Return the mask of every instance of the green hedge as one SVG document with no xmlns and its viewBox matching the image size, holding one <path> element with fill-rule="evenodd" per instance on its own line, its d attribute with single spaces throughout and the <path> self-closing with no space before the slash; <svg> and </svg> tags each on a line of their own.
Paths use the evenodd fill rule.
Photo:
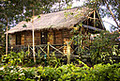
<svg viewBox="0 0 120 81">
<path fill-rule="evenodd" d="M 69 65 L 64 65 L 57 68 L 48 67 L 44 67 L 40 66 L 36 68 L 35 67 L 33 68 L 27 68 L 25 69 L 17 67 L 12 66 L 3 68 L 3 67 L 1 68 L 0 73 L 0 81 L 2 80 L 3 81 L 13 81 L 17 80 L 24 81 L 32 81 L 30 80 L 35 81 L 39 80 L 46 81 L 67 81 L 65 80 L 70 81 L 120 81 L 120 63 L 118 64 L 114 64 L 112 65 L 108 64 L 104 65 L 100 64 L 96 65 L 95 66 L 91 68 L 86 66 L 82 67 L 77 67 L 71 64 Z"/>
</svg>

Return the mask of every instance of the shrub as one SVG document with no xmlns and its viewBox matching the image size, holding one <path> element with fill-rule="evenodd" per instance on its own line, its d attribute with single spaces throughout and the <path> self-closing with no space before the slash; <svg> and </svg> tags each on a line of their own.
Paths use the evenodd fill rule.
<svg viewBox="0 0 120 81">
<path fill-rule="evenodd" d="M 77 51 L 81 58 L 82 56 L 83 55 L 88 55 L 90 56 L 90 60 L 92 63 L 92 65 L 102 63 L 115 63 L 120 62 L 120 50 L 119 46 L 120 48 L 120 44 L 118 40 L 119 34 L 120 36 L 119 32 L 114 32 L 112 33 L 105 31 L 106 32 L 102 32 L 98 35 L 93 38 L 95 39 L 91 41 L 89 38 L 90 34 L 89 32 L 88 35 L 86 35 L 82 33 L 81 32 L 74 36 L 72 40 L 73 40 L 78 47 Z"/>
<path fill-rule="evenodd" d="M 11 51 L 8 55 L 3 55 L 1 59 L 1 61 L 3 64 L 14 65 L 23 64 L 24 56 L 25 54 L 22 50 L 20 53 L 16 53 Z"/>
<path fill-rule="evenodd" d="M 117 39 L 118 36 L 119 38 L 119 33 L 117 32 L 112 33 L 112 34 L 108 32 L 102 32 L 101 34 L 95 37 L 93 42 L 91 43 L 90 48 L 89 50 L 91 55 L 91 59 L 93 63 L 93 64 L 102 63 L 102 62 L 105 63 L 109 63 L 107 62 L 112 63 L 117 62 L 117 60 L 113 58 L 115 57 L 119 58 L 120 54 L 119 50 L 120 51 L 119 47 L 118 49 L 119 44 L 118 46 L 119 43 Z"/>
<path fill-rule="evenodd" d="M 41 66 L 37 67 L 39 68 L 32 67 L 34 68 L 27 68 L 21 69 L 23 68 L 16 67 L 10 66 L 12 67 L 6 67 L 1 70 L 0 71 L 0 80 L 6 80 L 4 81 L 9 80 L 9 81 L 16 80 L 20 80 L 24 81 L 22 80 L 31 81 L 29 80 L 35 81 L 39 80 L 48 81 L 54 81 L 52 80 L 59 81 L 67 81 L 65 80 L 74 81 L 119 81 L 120 79 L 120 63 L 118 64 L 112 64 L 114 65 L 106 64 L 98 64 L 93 67 L 90 67 L 92 68 L 86 66 L 82 67 L 77 67 L 71 64 L 69 65 L 64 65 L 57 68 L 48 67 L 44 67 L 44 68 Z"/>
</svg>

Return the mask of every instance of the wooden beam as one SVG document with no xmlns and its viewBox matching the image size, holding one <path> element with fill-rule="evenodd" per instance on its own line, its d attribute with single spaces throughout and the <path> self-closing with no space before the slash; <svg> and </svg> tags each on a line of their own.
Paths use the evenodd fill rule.
<svg viewBox="0 0 120 81">
<path fill-rule="evenodd" d="M 53 46 L 51 45 L 50 44 L 51 47 L 60 53 L 64 55 L 65 54 Z"/>
<path fill-rule="evenodd" d="M 48 54 L 43 50 L 45 49 L 39 46 L 40 49 L 46 54 Z"/>
<path fill-rule="evenodd" d="M 29 46 L 28 44 L 28 57 L 30 55 L 30 51 Z"/>
<path fill-rule="evenodd" d="M 45 47 L 42 49 L 45 54 L 46 54 L 44 51 L 44 50 L 47 46 L 46 44 Z M 36 47 L 38 47 L 41 49 L 43 47 L 40 48 L 40 44 L 39 46 Z M 42 53 L 42 51 L 39 52 Z"/>
<path fill-rule="evenodd" d="M 54 37 L 54 44 L 56 44 L 56 38 L 55 31 L 53 29 Z"/>
<path fill-rule="evenodd" d="M 58 49 L 58 50 L 62 49 L 64 46 L 63 46 L 59 48 Z M 58 51 L 56 50 L 55 50 L 54 53 Z"/>
<path fill-rule="evenodd" d="M 101 19 L 89 17 L 87 18 L 92 19 L 99 20 Z"/>
<path fill-rule="evenodd" d="M 49 58 L 50 46 L 49 47 L 50 43 L 51 42 L 47 42 L 47 52 L 48 60 Z"/>
<path fill-rule="evenodd" d="M 87 28 L 98 31 L 102 31 L 104 30 L 94 27 L 85 25 L 81 25 L 85 28 Z"/>
<path fill-rule="evenodd" d="M 64 28 L 61 32 L 62 36 L 62 44 L 64 44 Z"/>
<path fill-rule="evenodd" d="M 95 20 L 96 16 L 95 15 L 95 10 L 94 13 L 94 28 L 95 26 Z"/>
</svg>

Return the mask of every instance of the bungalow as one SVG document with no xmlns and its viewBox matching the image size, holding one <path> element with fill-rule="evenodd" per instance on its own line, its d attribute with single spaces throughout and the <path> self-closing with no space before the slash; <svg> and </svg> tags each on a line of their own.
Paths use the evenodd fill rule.
<svg viewBox="0 0 120 81">
<path fill-rule="evenodd" d="M 65 45 L 67 41 L 70 41 L 71 37 L 75 34 L 70 31 L 78 25 L 78 24 L 82 23 L 82 26 L 84 30 L 91 33 L 95 33 L 101 31 L 101 30 L 105 30 L 105 27 L 104 27 L 100 17 L 97 11 L 95 10 L 90 9 L 85 7 L 82 8 L 75 8 L 61 11 L 57 12 L 50 13 L 46 14 L 42 14 L 41 13 L 40 18 L 36 18 L 33 23 L 24 21 L 18 23 L 15 27 L 11 28 L 8 32 L 10 41 L 9 40 L 10 46 L 12 46 L 14 48 L 24 46 L 32 46 L 32 25 L 34 25 L 34 31 L 35 29 L 34 36 L 35 46 L 39 45 L 43 45 L 45 46 L 49 41 L 49 44 L 57 46 L 61 45 Z M 62 50 L 57 50 L 57 49 L 60 49 L 57 47 L 55 47 L 56 49 L 58 52 L 61 52 L 66 53 L 66 49 L 65 46 Z M 42 51 L 46 52 L 43 49 L 43 47 L 41 47 Z M 23 26 L 26 25 L 26 27 Z M 80 32 L 80 29 L 79 30 Z"/>
</svg>

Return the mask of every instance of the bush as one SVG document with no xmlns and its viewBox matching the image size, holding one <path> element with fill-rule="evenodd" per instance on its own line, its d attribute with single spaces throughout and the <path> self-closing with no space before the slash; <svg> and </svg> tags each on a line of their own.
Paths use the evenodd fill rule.
<svg viewBox="0 0 120 81">
<path fill-rule="evenodd" d="M 34 63 L 34 61 L 33 57 L 29 56 L 28 57 L 28 52 L 20 51 L 22 52 L 16 53 L 11 51 L 8 55 L 3 55 L 0 62 L 2 63 L 0 65 L 18 65 L 26 67 L 31 67 L 41 64 L 39 65 L 46 66 L 57 67 L 63 65 L 63 62 L 60 61 L 65 59 L 60 58 L 56 58 L 55 54 L 51 54 L 51 57 L 50 58 L 46 57 L 46 59 L 44 55 L 43 55 L 36 57 L 36 63 Z"/>
<path fill-rule="evenodd" d="M 120 49 L 118 48 L 119 46 L 119 41 L 116 39 L 119 37 L 119 33 L 117 32 L 112 33 L 112 34 L 108 32 L 102 32 L 102 33 L 94 38 L 94 42 L 93 40 L 90 46 L 90 49 L 89 49 L 91 56 L 91 62 L 92 60 L 93 64 L 104 63 L 113 63 L 118 61 L 119 63 L 120 60 L 118 59 L 114 59 L 116 56 L 116 58 L 120 58 Z"/>
<path fill-rule="evenodd" d="M 24 60 L 25 53 L 22 51 L 19 53 L 11 52 L 7 55 L 3 55 L 1 59 L 1 61 L 3 64 L 14 65 L 23 64 Z"/>
<path fill-rule="evenodd" d="M 91 60 L 92 65 L 102 63 L 116 63 L 120 62 L 120 42 L 118 40 L 119 34 L 120 36 L 119 32 L 114 32 L 112 33 L 105 31 L 103 32 L 102 32 L 98 35 L 93 38 L 95 39 L 91 41 L 89 38 L 90 34 L 90 33 L 87 35 L 80 33 L 76 36 L 76 35 L 73 37 L 74 41 L 76 44 L 77 46 L 78 44 L 78 49 L 77 51 L 80 56 L 82 59 L 81 60 L 85 59 L 84 58 L 84 57 L 82 58 L 82 56 L 84 56 L 86 55 L 87 57 L 87 55 L 90 56 L 90 61 L 87 62 L 90 62 Z"/>
<path fill-rule="evenodd" d="M 73 81 L 119 81 L 120 79 L 120 63 L 118 64 L 114 64 L 112 65 L 108 64 L 104 65 L 106 64 L 101 64 L 95 65 L 95 66 L 91 68 L 84 65 L 84 67 L 77 67 L 71 64 L 69 65 L 64 65 L 57 68 L 48 67 L 44 67 L 44 68 L 41 66 L 37 67 L 39 68 L 32 67 L 34 68 L 28 68 L 24 69 L 17 67 L 12 67 L 14 66 L 8 67 L 6 67 L 1 70 L 0 71 L 0 80 L 4 80 L 6 81 L 6 80 L 10 81 L 15 80 L 20 80 L 24 81 L 22 80 L 30 81 L 30 80 L 34 81 L 38 80 L 49 81 L 54 81 L 52 80 L 59 81 L 64 81 L 68 80 Z"/>
</svg>

